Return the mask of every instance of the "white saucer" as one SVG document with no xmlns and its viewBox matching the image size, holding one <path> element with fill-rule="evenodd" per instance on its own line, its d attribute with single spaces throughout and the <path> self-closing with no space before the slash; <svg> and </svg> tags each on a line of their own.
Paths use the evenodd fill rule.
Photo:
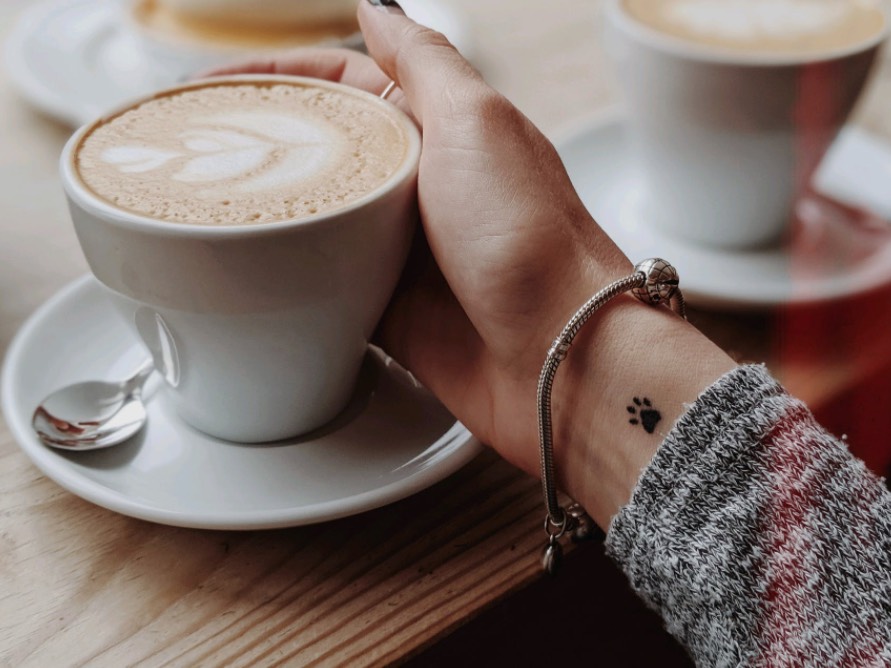
<svg viewBox="0 0 891 668">
<path fill-rule="evenodd" d="M 43 112 L 73 127 L 77 127 L 98 117 L 107 110 L 129 100 L 175 83 L 167 71 L 146 60 L 136 40 L 122 23 L 119 3 L 106 0 L 49 0 L 32 6 L 22 14 L 10 34 L 7 42 L 6 61 L 10 77 L 24 98 Z M 406 0 L 403 5 L 407 13 L 419 22 L 442 32 L 469 58 L 472 50 L 472 40 L 466 25 L 445 3 L 430 0 L 418 1 Z"/>
<path fill-rule="evenodd" d="M 268 444 L 247 445 L 218 441 L 184 425 L 166 403 L 163 391 L 149 399 L 149 421 L 141 434 L 113 449 L 68 454 L 42 446 L 30 428 L 30 417 L 37 403 L 50 391 L 70 383 L 93 378 L 124 378 L 142 359 L 141 349 L 112 311 L 94 278 L 87 276 L 73 282 L 35 312 L 19 331 L 8 351 L 2 375 L 2 411 L 18 444 L 40 471 L 74 494 L 113 511 L 159 523 L 196 528 L 252 529 L 293 526 L 330 520 L 383 506 L 424 489 L 461 468 L 483 449 L 479 442 L 403 370 L 378 353 L 370 352 L 354 400 L 341 416 L 326 427 L 302 438 Z"/>
<path fill-rule="evenodd" d="M 891 189 L 888 184 L 891 173 L 891 146 L 856 128 L 845 128 L 822 165 L 814 182 L 819 194 L 798 207 L 802 222 L 793 242 L 782 248 L 737 252 L 731 252 L 690 244 L 663 235 L 648 225 L 642 214 L 643 187 L 627 151 L 626 127 L 614 111 L 587 121 L 555 142 L 576 188 L 593 216 L 632 261 L 660 255 L 678 267 L 686 298 L 696 305 L 715 307 L 761 307 L 824 301 L 861 293 L 891 282 Z"/>
</svg>

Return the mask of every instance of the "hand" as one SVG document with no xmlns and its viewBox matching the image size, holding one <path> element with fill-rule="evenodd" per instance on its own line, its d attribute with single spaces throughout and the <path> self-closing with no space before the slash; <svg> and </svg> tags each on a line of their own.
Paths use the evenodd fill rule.
<svg viewBox="0 0 891 668">
<path fill-rule="evenodd" d="M 382 346 L 427 385 L 475 434 L 529 471 L 537 470 L 536 382 L 547 348 L 570 314 L 598 286 L 630 271 L 631 265 L 597 226 L 578 198 L 552 145 L 512 104 L 486 84 L 440 34 L 422 28 L 400 14 L 383 13 L 362 2 L 359 15 L 369 48 L 377 61 L 354 52 L 331 50 L 304 51 L 284 60 L 261 62 L 217 72 L 270 72 L 307 75 L 336 80 L 377 93 L 393 78 L 400 86 L 391 99 L 417 120 L 424 137 L 418 184 L 425 238 L 420 239 L 403 283 L 377 333 Z"/>
<path fill-rule="evenodd" d="M 395 8 L 376 8 L 362 1 L 358 17 L 372 58 L 342 50 L 307 50 L 284 59 L 254 63 L 215 72 L 289 73 L 331 79 L 379 93 L 392 78 L 400 86 L 390 99 L 412 116 L 422 130 L 423 145 L 417 185 L 423 228 L 401 284 L 378 330 L 377 341 L 422 381 L 476 435 L 522 469 L 537 475 L 539 465 L 536 387 L 547 349 L 573 312 L 602 286 L 631 272 L 631 264 L 593 220 L 578 197 L 553 146 L 508 100 L 488 86 L 442 35 L 418 26 Z M 592 498 L 585 469 L 603 455 L 611 439 L 592 451 L 591 440 L 611 433 L 616 420 L 599 425 L 605 394 L 632 375 L 638 363 L 626 361 L 637 352 L 627 342 L 627 326 L 658 327 L 672 337 L 676 330 L 700 336 L 664 309 L 652 309 L 624 296 L 605 309 L 581 334 L 575 347 L 585 349 L 564 362 L 554 392 L 556 454 L 563 485 L 587 504 L 594 517 L 604 525 L 630 492 L 638 474 L 659 441 L 639 457 L 622 458 L 622 480 L 608 498 Z M 627 402 L 638 389 L 624 388 L 629 395 L 616 401 Z M 618 416 L 627 423 L 624 403 Z"/>
</svg>

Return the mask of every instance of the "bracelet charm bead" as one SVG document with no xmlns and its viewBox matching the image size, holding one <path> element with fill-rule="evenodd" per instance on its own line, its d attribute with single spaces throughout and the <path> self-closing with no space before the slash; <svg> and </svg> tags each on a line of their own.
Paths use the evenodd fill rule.
<svg viewBox="0 0 891 668">
<path fill-rule="evenodd" d="M 633 288 L 632 293 L 642 301 L 656 305 L 665 302 L 670 302 L 679 285 L 679 276 L 677 270 L 665 260 L 657 258 L 651 258 L 636 265 L 635 271 L 645 274 L 646 280 L 642 286 Z"/>
</svg>

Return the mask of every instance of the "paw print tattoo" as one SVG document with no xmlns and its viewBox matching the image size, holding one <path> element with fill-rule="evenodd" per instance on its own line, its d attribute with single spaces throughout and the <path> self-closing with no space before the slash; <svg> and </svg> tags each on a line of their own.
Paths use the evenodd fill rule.
<svg viewBox="0 0 891 668">
<path fill-rule="evenodd" d="M 650 434 L 654 433 L 656 426 L 661 419 L 661 414 L 652 405 L 651 401 L 647 398 L 641 399 L 634 396 L 632 405 L 627 406 L 627 412 L 633 416 L 629 419 L 629 423 L 633 425 L 641 424 L 645 431 Z"/>
</svg>

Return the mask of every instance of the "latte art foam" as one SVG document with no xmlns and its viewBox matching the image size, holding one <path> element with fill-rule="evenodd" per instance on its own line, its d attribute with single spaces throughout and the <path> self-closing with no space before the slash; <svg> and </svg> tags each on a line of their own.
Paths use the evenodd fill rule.
<svg viewBox="0 0 891 668">
<path fill-rule="evenodd" d="M 341 207 L 381 186 L 405 159 L 407 145 L 404 131 L 389 114 L 357 96 L 321 87 L 275 83 L 210 85 L 152 99 L 100 125 L 83 139 L 75 157 L 78 171 L 86 186 L 106 201 L 128 211 L 171 222 L 224 225 L 274 222 L 306 217 Z"/>
<path fill-rule="evenodd" d="M 632 17 L 649 26 L 683 39 L 715 46 L 754 51 L 793 53 L 831 50 L 862 43 L 879 34 L 884 29 L 884 18 L 878 0 L 623 0 L 625 8 Z"/>
</svg>

